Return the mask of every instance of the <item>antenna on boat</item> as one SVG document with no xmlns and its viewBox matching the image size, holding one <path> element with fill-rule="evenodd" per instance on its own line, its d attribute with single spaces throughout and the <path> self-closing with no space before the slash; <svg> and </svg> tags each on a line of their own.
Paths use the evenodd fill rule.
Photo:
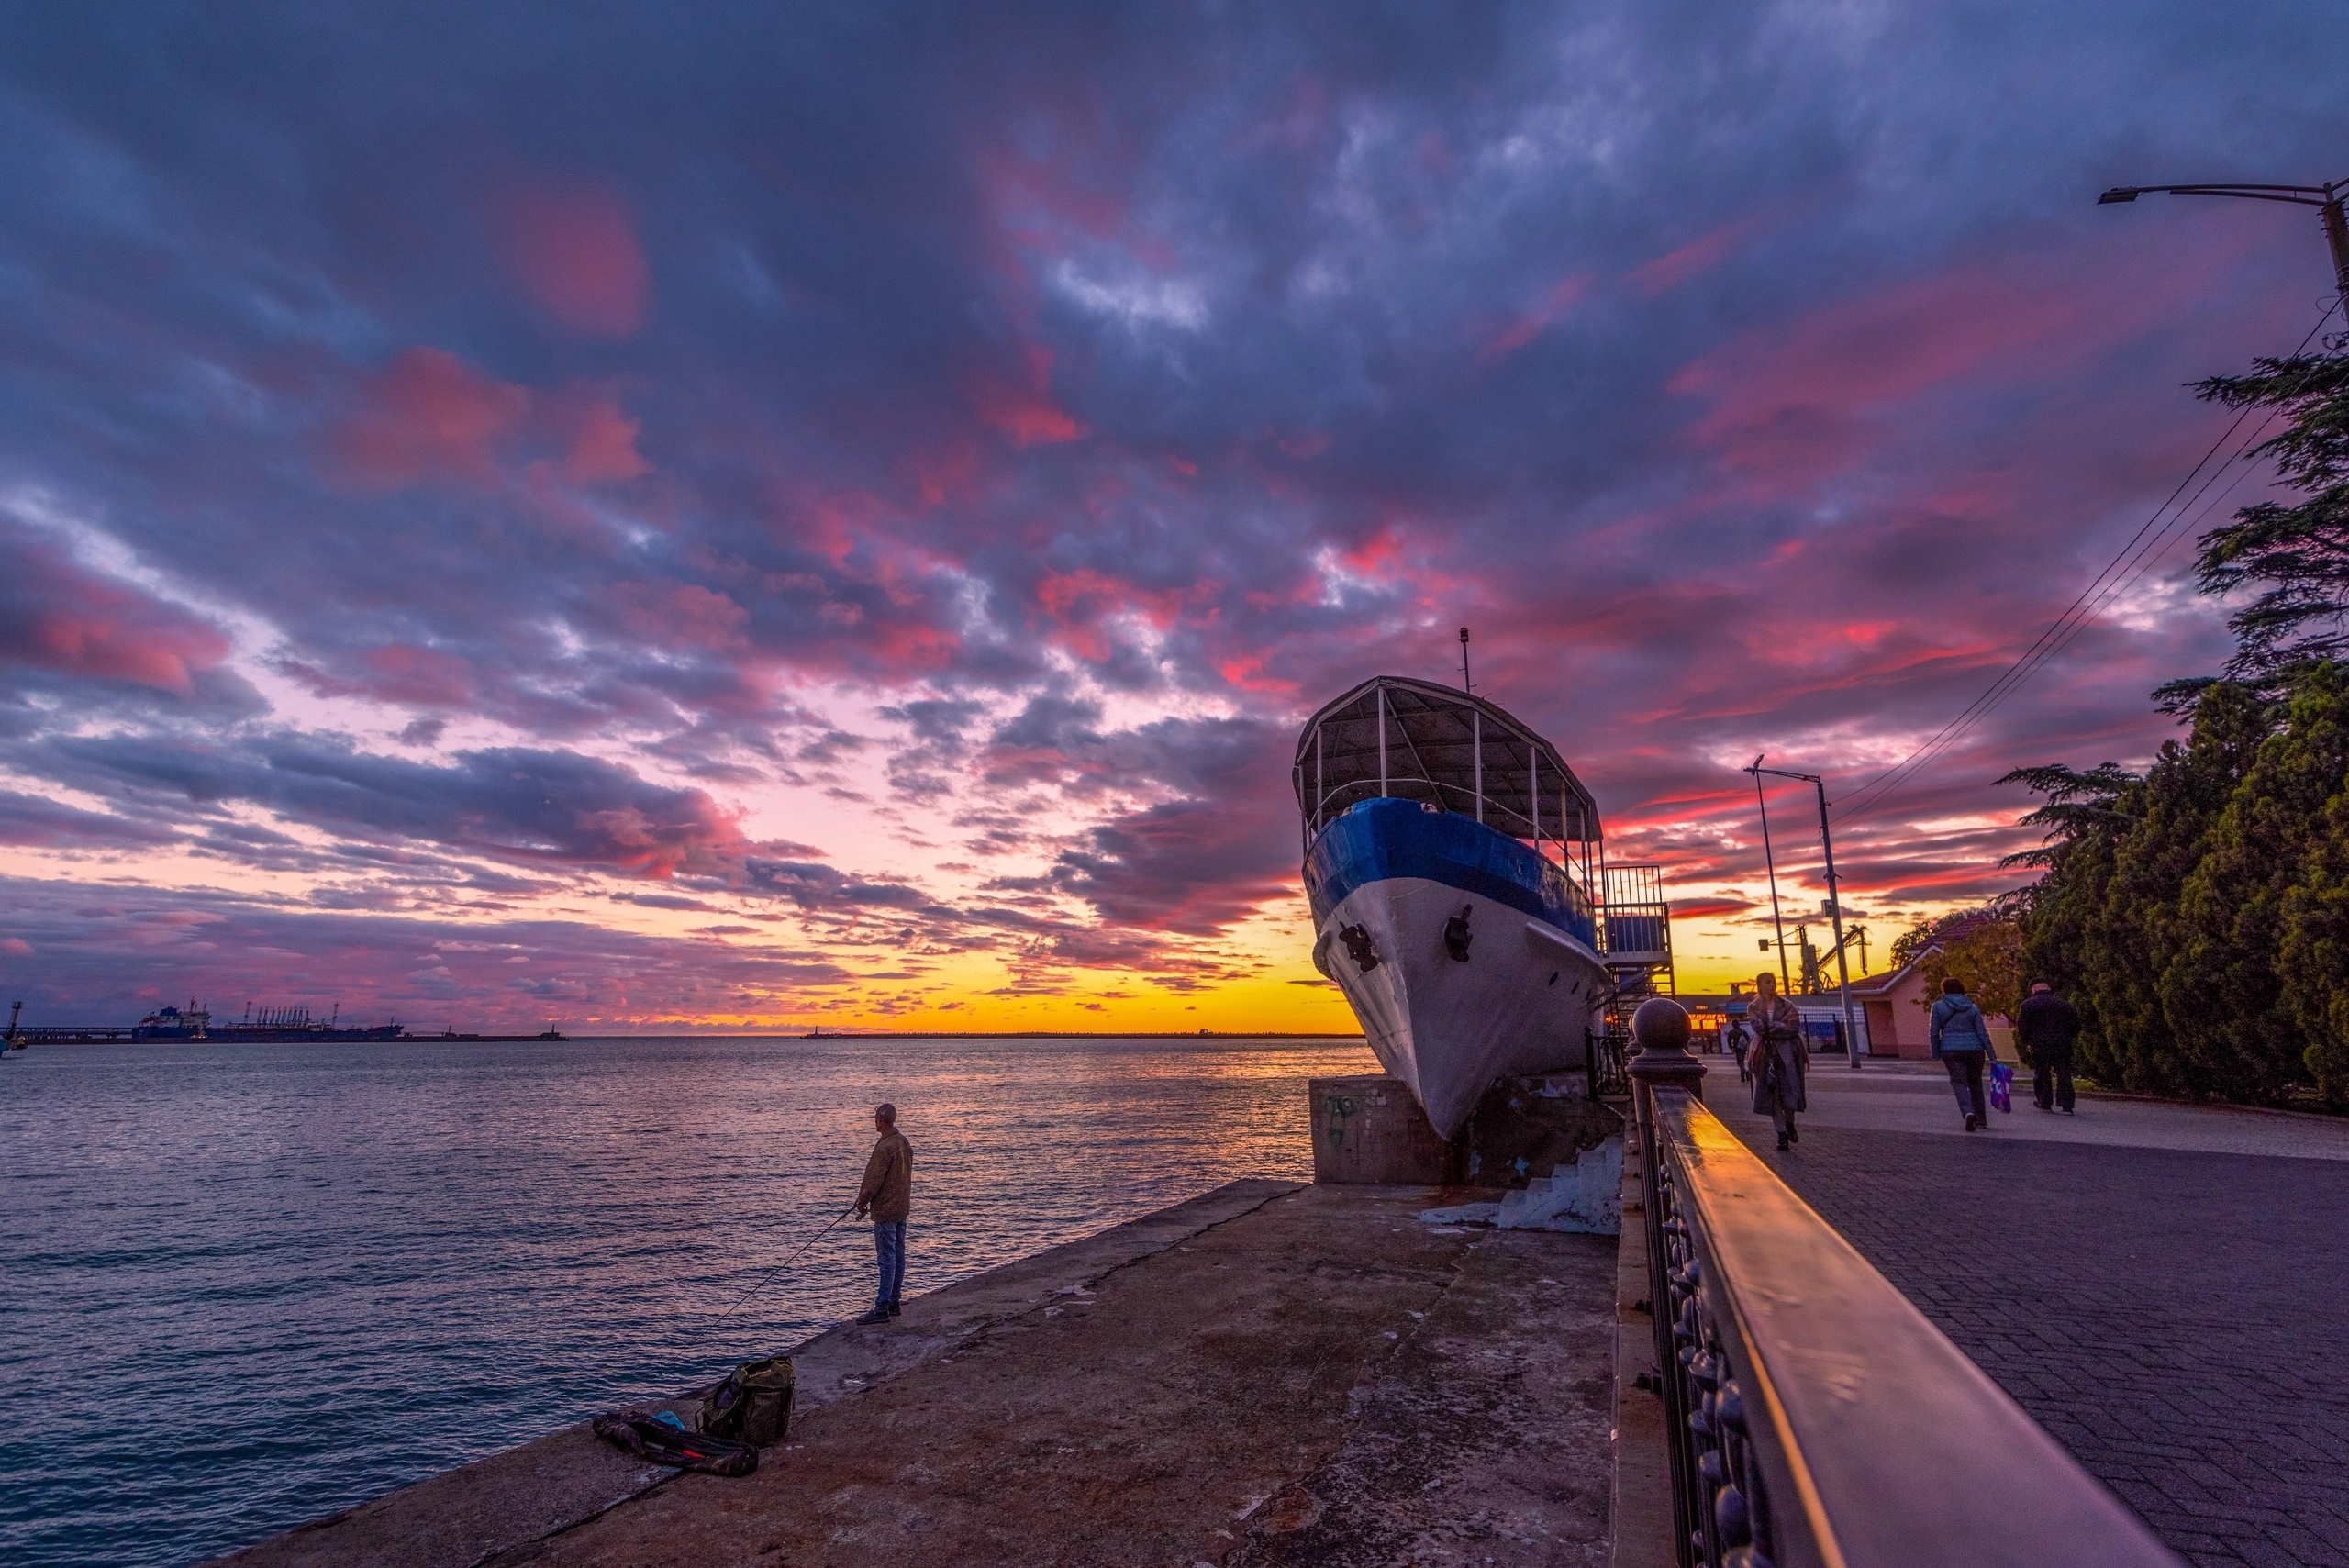
<svg viewBox="0 0 2349 1568">
<path fill-rule="evenodd" d="M 1470 678 L 1469 646 L 1470 642 L 1470 628 L 1464 625 L 1459 630 L 1463 675 L 1464 692 L 1473 695 L 1473 684 Z"/>
</svg>

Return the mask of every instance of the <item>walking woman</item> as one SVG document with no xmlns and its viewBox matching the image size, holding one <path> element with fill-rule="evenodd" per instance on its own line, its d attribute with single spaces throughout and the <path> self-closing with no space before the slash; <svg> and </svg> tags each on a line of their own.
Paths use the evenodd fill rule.
<svg viewBox="0 0 2349 1568">
<path fill-rule="evenodd" d="M 1765 972 L 1756 976 L 1756 995 L 1747 1012 L 1747 1023 L 1754 1037 L 1748 1059 L 1754 1112 L 1771 1117 L 1777 1132 L 1776 1148 L 1783 1151 L 1799 1140 L 1793 1116 L 1808 1108 L 1803 1082 L 1809 1063 L 1798 1010 L 1793 1002 L 1776 994 L 1776 978 Z"/>
<path fill-rule="evenodd" d="M 1932 1054 L 1943 1061 L 1968 1131 L 1988 1129 L 1984 1090 L 1984 1069 L 1992 1053 L 1987 1023 L 1977 1004 L 1965 995 L 1965 984 L 1954 976 L 1943 980 L 1943 993 L 1931 1010 L 1930 1037 Z"/>
</svg>

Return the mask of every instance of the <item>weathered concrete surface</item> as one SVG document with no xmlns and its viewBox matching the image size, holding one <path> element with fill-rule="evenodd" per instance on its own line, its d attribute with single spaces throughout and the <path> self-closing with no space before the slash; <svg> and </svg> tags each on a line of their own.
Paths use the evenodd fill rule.
<svg viewBox="0 0 2349 1568">
<path fill-rule="evenodd" d="M 424 1481 L 221 1559 L 246 1568 L 314 1568 L 359 1562 L 408 1568 L 468 1568 L 574 1526 L 619 1502 L 674 1480 L 674 1471 L 636 1462 L 599 1440 L 584 1421 L 535 1441 Z M 1190 1200 L 918 1298 L 885 1335 L 836 1327 L 794 1348 L 798 1381 L 795 1402 L 805 1412 L 945 1353 L 990 1323 L 1040 1308 L 1059 1290 L 1082 1284 L 1294 1190 L 1292 1183 L 1240 1180 Z M 643 1408 L 673 1408 L 691 1421 L 694 1395 Z"/>
<path fill-rule="evenodd" d="M 1248 1182 L 912 1302 L 896 1325 L 831 1330 L 799 1351 L 804 1401 L 788 1440 L 743 1481 L 646 1473 L 576 1429 L 402 1492 L 236 1556 L 237 1563 L 583 1564 L 866 1563 L 883 1556 L 1008 1563 L 1601 1562 L 1606 1552 L 1616 1259 L 1612 1238 L 1425 1227 L 1412 1216 L 1442 1196 L 1427 1188 L 1303 1188 Z"/>
</svg>

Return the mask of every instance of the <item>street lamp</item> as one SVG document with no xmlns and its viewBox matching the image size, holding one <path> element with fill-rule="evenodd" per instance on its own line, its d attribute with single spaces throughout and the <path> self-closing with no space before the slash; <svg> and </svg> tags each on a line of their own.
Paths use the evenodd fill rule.
<svg viewBox="0 0 2349 1568">
<path fill-rule="evenodd" d="M 2232 183 L 2175 184 L 2114 187 L 2099 195 L 2098 205 L 2130 203 L 2148 193 L 2230 196 L 2274 201 L 2318 207 L 2333 263 L 2337 286 L 2345 307 L 2349 307 L 2349 219 L 2344 219 L 2343 195 L 2349 193 L 2349 179 L 2319 186 Z"/>
<path fill-rule="evenodd" d="M 1754 776 L 1772 904 L 1774 929 L 1781 973 L 1781 985 L 1785 994 L 1791 997 L 1793 990 L 1787 975 L 1783 928 L 1771 841 L 1759 768 L 1765 757 L 1758 753 L 1754 762 L 1747 771 Z"/>
<path fill-rule="evenodd" d="M 1761 776 L 1765 774 L 1811 783 L 1817 790 L 1829 896 L 1828 904 L 1835 938 L 1839 973 L 1839 988 L 1850 1067 L 1854 1071 L 1862 1067 L 1862 1057 L 1851 1007 L 1848 980 L 1848 964 L 1841 915 L 1839 882 L 1834 866 L 1827 805 L 1822 776 L 1761 767 L 1762 757 L 1757 757 L 1755 763 L 1743 770 L 1755 777 L 1758 795 Z M 1782 969 L 1785 951 L 1781 944 Z"/>
</svg>

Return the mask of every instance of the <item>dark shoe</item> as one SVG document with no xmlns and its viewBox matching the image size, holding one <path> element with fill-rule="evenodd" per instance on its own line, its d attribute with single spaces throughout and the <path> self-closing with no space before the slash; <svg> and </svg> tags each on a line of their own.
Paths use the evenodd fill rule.
<svg viewBox="0 0 2349 1568">
<path fill-rule="evenodd" d="M 1786 1135 L 1787 1141 L 1791 1144 L 1798 1144 L 1799 1140 L 1798 1129 L 1789 1129 Z"/>
<path fill-rule="evenodd" d="M 877 1306 L 854 1320 L 856 1324 L 863 1326 L 880 1325 L 888 1322 L 891 1315 L 886 1307 Z"/>
<path fill-rule="evenodd" d="M 1970 1132 L 1977 1129 L 1977 1121 L 1976 1117 L 1969 1113 L 1964 1118 L 1965 1130 Z"/>
<path fill-rule="evenodd" d="M 1776 1148 L 1780 1152 L 1788 1150 L 1790 1141 L 1789 1135 L 1784 1132 L 1779 1132 L 1776 1138 Z"/>
<path fill-rule="evenodd" d="M 902 1308 L 898 1303 L 891 1303 L 886 1310 L 889 1318 L 894 1318 L 901 1315 Z"/>
</svg>

